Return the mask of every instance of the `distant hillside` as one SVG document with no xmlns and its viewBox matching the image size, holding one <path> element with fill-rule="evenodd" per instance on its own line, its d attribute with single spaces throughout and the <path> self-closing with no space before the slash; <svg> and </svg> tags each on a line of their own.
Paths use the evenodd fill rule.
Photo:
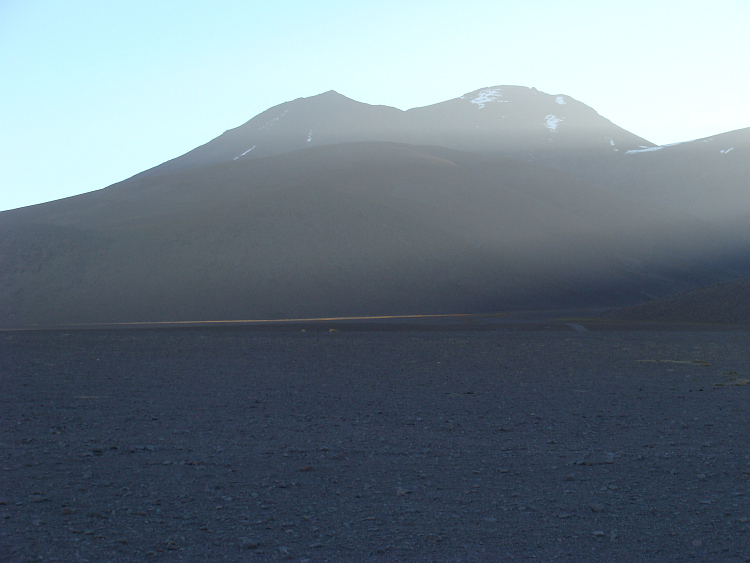
<svg viewBox="0 0 750 563">
<path fill-rule="evenodd" d="M 574 167 L 567 161 L 559 167 L 579 174 L 598 184 L 611 187 L 623 195 L 664 209 L 686 213 L 736 229 L 746 236 L 750 234 L 750 127 L 684 143 L 626 151 L 622 154 L 593 158 L 583 166 Z"/>
<path fill-rule="evenodd" d="M 531 88 L 498 85 L 433 105 L 406 111 L 359 103 L 333 91 L 280 104 L 186 154 L 105 189 L 48 203 L 0 213 L 0 327 L 115 322 L 248 319 L 364 315 L 492 312 L 513 309 L 544 309 L 627 305 L 750 275 L 750 202 L 748 198 L 748 129 L 669 147 L 657 147 L 608 121 L 593 109 L 567 95 L 549 95 Z"/>
<path fill-rule="evenodd" d="M 604 317 L 624 320 L 643 321 L 736 324 L 750 324 L 750 277 L 717 284 L 681 293 L 668 297 L 624 308 L 617 309 L 603 313 Z"/>
<path fill-rule="evenodd" d="M 626 304 L 736 275 L 722 250 L 723 239 L 707 224 L 650 210 L 567 174 L 517 160 L 437 148 L 381 143 L 355 143 L 314 148 L 262 159 L 250 159 L 128 181 L 96 192 L 0 214 L 0 323 L 7 325 L 173 320 L 279 318 L 344 315 L 479 312 L 519 308 L 546 308 Z"/>
</svg>

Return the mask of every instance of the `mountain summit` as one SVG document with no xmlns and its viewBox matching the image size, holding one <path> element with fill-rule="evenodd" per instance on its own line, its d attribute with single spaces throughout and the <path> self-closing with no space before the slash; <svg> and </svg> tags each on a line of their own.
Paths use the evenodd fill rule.
<svg viewBox="0 0 750 563">
<path fill-rule="evenodd" d="M 371 105 L 355 101 L 334 91 L 277 105 L 263 112 L 244 124 L 195 149 L 148 172 L 161 174 L 189 168 L 283 154 L 312 147 L 354 142 L 389 142 L 435 146 L 535 160 L 549 159 L 550 163 L 574 157 L 588 157 L 653 147 L 651 143 L 624 130 L 602 117 L 593 109 L 567 95 L 550 95 L 532 88 L 513 86 L 496 86 L 478 90 L 444 102 L 405 111 L 383 105 Z"/>
</svg>

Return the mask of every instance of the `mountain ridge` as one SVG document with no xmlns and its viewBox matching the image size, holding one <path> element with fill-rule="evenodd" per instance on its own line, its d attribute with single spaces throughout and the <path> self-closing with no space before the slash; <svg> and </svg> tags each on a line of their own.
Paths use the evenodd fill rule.
<svg viewBox="0 0 750 563">
<path fill-rule="evenodd" d="M 659 148 L 623 130 L 573 98 L 520 87 L 492 87 L 429 106 L 407 110 L 364 104 L 332 91 L 274 106 L 234 129 L 184 155 L 107 188 L 61 200 L 0 213 L 0 327 L 54 324 L 479 312 L 537 308 L 606 307 L 626 305 L 750 274 L 750 239 L 713 218 L 694 213 L 686 196 L 683 207 L 656 204 L 660 191 L 637 183 L 640 159 L 654 159 L 661 191 L 664 177 L 685 175 L 660 157 L 683 149 Z M 734 163 L 740 183 L 745 179 L 742 143 L 727 154 L 707 142 L 694 144 L 714 152 L 706 165 L 720 178 L 717 162 Z M 726 204 L 736 212 L 748 209 L 742 197 Z M 704 195 L 696 183 L 695 199 Z"/>
<path fill-rule="evenodd" d="M 570 149 L 572 143 L 578 151 L 583 146 L 598 152 L 632 149 L 653 144 L 618 127 L 589 107 L 567 95 L 550 95 L 532 88 L 516 86 L 496 86 L 476 90 L 453 99 L 405 111 L 385 105 L 372 105 L 356 101 L 332 90 L 313 96 L 297 99 L 274 106 L 201 146 L 136 176 L 168 173 L 181 169 L 250 158 L 257 158 L 290 152 L 312 146 L 373 141 L 396 142 L 419 145 L 432 145 L 455 149 L 543 159 Z"/>
</svg>

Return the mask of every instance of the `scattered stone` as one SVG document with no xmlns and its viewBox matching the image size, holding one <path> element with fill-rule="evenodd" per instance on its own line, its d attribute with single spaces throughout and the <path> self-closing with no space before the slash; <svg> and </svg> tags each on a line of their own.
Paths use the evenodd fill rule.
<svg viewBox="0 0 750 563">
<path fill-rule="evenodd" d="M 606 507 L 602 504 L 598 503 L 593 503 L 589 505 L 589 507 L 593 513 L 600 513 L 604 512 L 605 508 Z"/>
<path fill-rule="evenodd" d="M 261 543 L 255 539 L 251 538 L 240 538 L 240 546 L 245 549 L 256 549 L 260 547 Z"/>
<path fill-rule="evenodd" d="M 308 472 L 315 471 L 315 467 L 311 465 L 307 465 L 300 468 L 299 471 L 304 472 Z"/>
<path fill-rule="evenodd" d="M 701 547 L 702 545 L 702 541 L 699 539 L 695 539 L 691 541 L 693 547 Z"/>
<path fill-rule="evenodd" d="M 593 534 L 594 537 L 601 537 L 605 536 L 605 533 L 602 531 L 594 531 Z"/>
</svg>

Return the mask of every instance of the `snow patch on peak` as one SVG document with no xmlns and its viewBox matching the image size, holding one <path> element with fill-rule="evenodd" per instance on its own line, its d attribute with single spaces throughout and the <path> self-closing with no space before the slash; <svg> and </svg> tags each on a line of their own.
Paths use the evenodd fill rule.
<svg viewBox="0 0 750 563">
<path fill-rule="evenodd" d="M 480 90 L 477 96 L 470 100 L 470 103 L 478 105 L 478 109 L 484 108 L 487 103 L 496 102 L 508 103 L 508 100 L 502 100 L 503 96 L 501 89 L 497 88 L 489 88 Z M 466 99 L 466 96 L 462 96 L 461 99 Z"/>
<path fill-rule="evenodd" d="M 559 118 L 552 114 L 550 114 L 545 117 L 546 122 L 545 124 L 547 128 L 551 131 L 556 131 L 558 124 L 564 119 Z"/>
<path fill-rule="evenodd" d="M 309 143 L 312 141 L 312 130 L 310 130 L 306 142 Z"/>
<path fill-rule="evenodd" d="M 734 147 L 730 147 L 732 148 L 721 150 L 720 153 L 723 154 L 727 154 L 733 150 L 734 150 Z"/>
<path fill-rule="evenodd" d="M 557 104 L 564 105 L 566 105 L 566 102 L 563 95 L 558 95 L 555 100 Z"/>
</svg>

